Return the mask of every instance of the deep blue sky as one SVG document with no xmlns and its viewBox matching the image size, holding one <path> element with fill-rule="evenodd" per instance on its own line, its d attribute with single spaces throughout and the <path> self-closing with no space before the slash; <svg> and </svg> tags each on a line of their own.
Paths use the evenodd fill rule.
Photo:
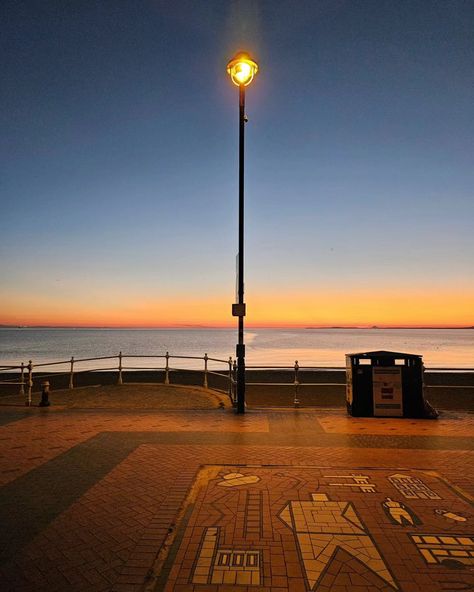
<svg viewBox="0 0 474 592">
<path fill-rule="evenodd" d="M 389 306 L 408 311 L 405 323 L 466 323 L 469 315 L 466 297 L 474 298 L 473 50 L 474 1 L 190 1 L 4 1 L 2 5 L 1 140 L 1 322 L 73 322 L 151 324 L 198 322 L 231 323 L 237 237 L 237 91 L 225 73 L 226 62 L 239 48 L 253 52 L 261 68 L 247 95 L 246 283 L 250 322 L 389 323 L 390 310 L 374 305 L 389 294 L 400 297 Z M 374 309 L 372 317 L 363 302 L 370 292 Z M 424 299 L 431 302 L 430 316 L 424 316 Z M 340 315 L 329 305 L 336 301 Z"/>
</svg>

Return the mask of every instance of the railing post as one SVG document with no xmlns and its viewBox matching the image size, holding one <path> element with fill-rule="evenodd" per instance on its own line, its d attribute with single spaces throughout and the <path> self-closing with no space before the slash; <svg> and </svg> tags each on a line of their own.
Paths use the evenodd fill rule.
<svg viewBox="0 0 474 592">
<path fill-rule="evenodd" d="M 232 381 L 233 387 L 233 406 L 235 407 L 237 403 L 236 396 L 236 392 L 237 372 L 237 360 L 234 360 L 233 365 L 233 377 Z"/>
<path fill-rule="evenodd" d="M 70 364 L 70 368 L 69 385 L 69 389 L 73 389 L 74 388 L 74 384 L 73 380 L 74 376 L 74 357 L 71 357 Z"/>
<path fill-rule="evenodd" d="M 24 391 L 24 364 L 22 361 L 21 365 L 20 378 L 20 393 L 18 393 L 22 396 L 24 396 L 25 392 Z"/>
<path fill-rule="evenodd" d="M 169 377 L 169 352 L 167 351 L 165 356 L 166 360 L 165 373 L 165 382 L 163 382 L 167 385 L 170 384 Z"/>
<path fill-rule="evenodd" d="M 297 408 L 299 407 L 300 403 L 298 396 L 298 388 L 300 383 L 299 382 L 298 377 L 299 365 L 297 360 L 295 361 L 294 370 L 294 385 L 295 389 L 294 398 L 294 407 Z"/>
<path fill-rule="evenodd" d="M 117 383 L 118 385 L 122 385 L 123 384 L 122 373 L 122 353 L 120 350 L 119 354 L 118 359 L 119 357 L 118 375 L 118 379 Z"/>
<path fill-rule="evenodd" d="M 204 380 L 203 384 L 204 388 L 208 389 L 208 355 L 206 352 L 204 355 Z"/>
<path fill-rule="evenodd" d="M 229 396 L 232 402 L 233 400 L 233 392 L 232 373 L 232 358 L 230 355 L 228 363 L 229 367 Z"/>
<path fill-rule="evenodd" d="M 28 384 L 27 397 L 25 403 L 26 406 L 31 406 L 32 402 L 32 398 L 33 376 L 33 365 L 31 360 L 30 359 L 27 367 L 28 369 Z"/>
</svg>

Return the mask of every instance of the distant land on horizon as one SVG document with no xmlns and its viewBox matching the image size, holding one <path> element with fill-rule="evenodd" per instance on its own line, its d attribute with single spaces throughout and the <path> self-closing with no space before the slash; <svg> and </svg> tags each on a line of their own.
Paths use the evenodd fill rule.
<svg viewBox="0 0 474 592">
<path fill-rule="evenodd" d="M 342 326 L 320 327 L 317 326 L 313 327 L 306 327 L 305 329 L 311 330 L 326 329 L 362 329 L 360 330 L 375 329 L 406 330 L 415 329 L 433 329 L 440 330 L 444 329 L 448 330 L 461 329 L 474 329 L 474 326 L 379 326 L 373 325 L 375 326 Z"/>
<path fill-rule="evenodd" d="M 163 330 L 168 329 L 172 330 L 177 329 L 234 329 L 234 326 L 228 326 L 220 327 L 195 324 L 187 324 L 170 326 L 152 327 L 142 326 L 138 327 L 122 326 L 95 326 L 51 325 L 26 325 L 0 324 L 0 328 L 21 329 L 69 329 L 73 330 L 90 329 L 113 330 Z M 379 326 L 375 325 L 371 326 L 309 326 L 305 327 L 299 326 L 256 326 L 247 326 L 248 329 L 292 329 L 315 330 L 355 330 L 387 329 L 394 330 L 418 330 L 422 329 L 441 330 L 454 330 L 458 329 L 469 330 L 473 330 L 474 326 Z"/>
</svg>

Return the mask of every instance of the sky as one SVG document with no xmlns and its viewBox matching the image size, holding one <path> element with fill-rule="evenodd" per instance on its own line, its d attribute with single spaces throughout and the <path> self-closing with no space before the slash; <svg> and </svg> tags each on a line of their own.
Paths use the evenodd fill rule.
<svg viewBox="0 0 474 592">
<path fill-rule="evenodd" d="M 90 0 L 83 2 L 3 0 L 1 34 L 0 324 L 90 326 L 233 326 L 238 219 L 238 91 L 226 74 L 226 62 L 239 50 L 248 50 L 261 66 L 247 92 L 245 227 L 245 295 L 248 326 L 474 326 L 474 82 L 474 1 L 217 0 Z"/>
</svg>

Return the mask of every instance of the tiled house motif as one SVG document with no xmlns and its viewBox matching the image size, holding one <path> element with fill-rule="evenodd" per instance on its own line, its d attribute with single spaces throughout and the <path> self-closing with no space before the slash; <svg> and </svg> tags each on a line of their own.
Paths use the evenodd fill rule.
<svg viewBox="0 0 474 592">
<path fill-rule="evenodd" d="M 219 546 L 219 527 L 210 527 L 205 530 L 192 580 L 192 584 L 218 584 L 241 585 L 261 585 L 261 556 L 259 551 L 249 550 L 237 550 Z"/>
</svg>

